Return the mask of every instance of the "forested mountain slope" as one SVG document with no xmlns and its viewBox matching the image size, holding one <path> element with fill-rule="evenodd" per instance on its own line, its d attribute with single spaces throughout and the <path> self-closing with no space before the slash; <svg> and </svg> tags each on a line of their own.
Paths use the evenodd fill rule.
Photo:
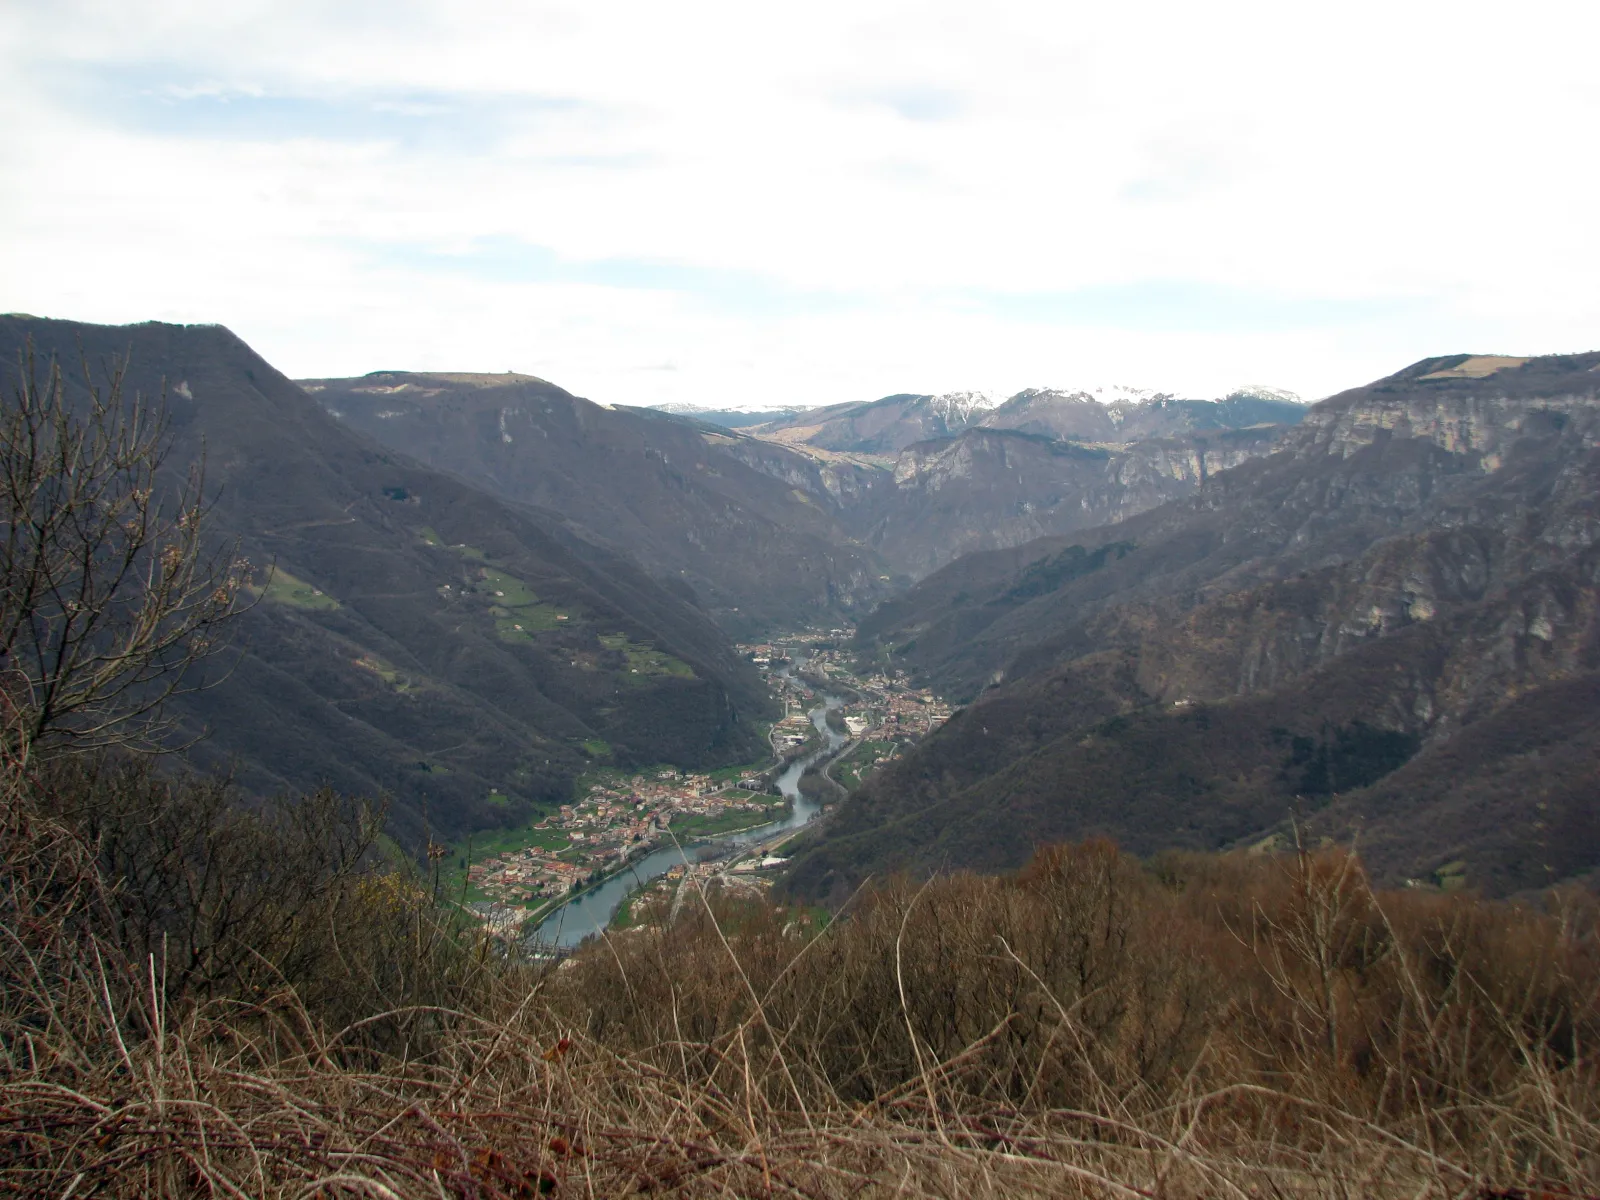
<svg viewBox="0 0 1600 1200">
<path fill-rule="evenodd" d="M 260 604 L 236 622 L 234 649 L 207 669 L 233 668 L 225 683 L 182 701 L 180 711 L 190 731 L 212 730 L 192 753 L 203 765 L 230 766 L 246 788 L 262 793 L 331 784 L 343 792 L 394 797 L 397 834 L 416 835 L 425 819 L 445 832 L 506 820 L 524 805 L 566 800 L 572 777 L 593 754 L 624 762 L 714 763 L 747 759 L 762 749 L 751 723 L 769 703 L 759 681 L 705 614 L 614 552 L 586 542 L 552 514 L 513 506 L 371 441 L 326 414 L 310 397 L 222 327 L 149 324 L 120 327 L 0 317 L 0 366 L 9 388 L 27 341 L 40 359 L 59 358 L 74 389 L 82 386 L 81 360 L 98 380 L 111 361 L 128 355 L 127 391 L 166 392 L 177 468 L 205 452 L 210 534 L 239 540 L 264 586 Z"/>
<path fill-rule="evenodd" d="M 1590 773 L 1579 769 L 1600 715 L 1581 700 L 1600 661 L 1596 592 L 1600 562 L 1600 354 L 1519 361 L 1475 376 L 1469 356 L 1430 361 L 1315 406 L 1281 452 L 1214 477 L 1193 497 L 1077 538 L 956 562 L 862 624 L 861 652 L 908 668 L 971 704 L 934 737 L 855 796 L 794 873 L 796 889 L 828 895 L 885 866 L 1014 865 L 1038 842 L 1100 831 L 1143 853 L 1168 845 L 1216 847 L 1271 831 L 1295 810 L 1329 831 L 1365 827 L 1365 854 L 1392 877 L 1430 877 L 1435 871 L 1503 892 L 1585 872 L 1599 863 Z M 1533 828 L 1562 831 L 1542 857 L 1527 850 Z"/>
<path fill-rule="evenodd" d="M 378 372 L 358 378 L 302 381 L 320 403 L 350 427 L 508 499 L 557 511 L 585 534 L 637 559 L 653 573 L 684 588 L 733 632 L 798 624 L 868 607 L 887 591 L 887 570 L 876 556 L 852 540 L 825 493 L 819 502 L 780 476 L 811 471 L 808 461 L 774 447 L 770 454 L 795 460 L 763 470 L 720 452 L 731 431 L 648 409 L 605 407 L 531 376 L 483 374 Z"/>
</svg>

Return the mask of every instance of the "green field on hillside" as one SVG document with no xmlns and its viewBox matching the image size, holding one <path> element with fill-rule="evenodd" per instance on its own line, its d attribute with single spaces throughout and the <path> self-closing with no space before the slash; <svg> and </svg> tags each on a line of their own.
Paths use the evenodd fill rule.
<svg viewBox="0 0 1600 1200">
<path fill-rule="evenodd" d="M 868 741 L 860 744 L 847 755 L 835 763 L 829 773 L 831 778 L 846 788 L 853 790 L 876 768 L 875 759 L 892 754 L 897 747 L 893 741 Z"/>
<path fill-rule="evenodd" d="M 514 643 L 533 640 L 535 634 L 578 624 L 580 615 L 576 609 L 559 607 L 545 602 L 520 578 L 506 571 L 486 565 L 478 568 L 477 588 L 493 601 L 490 610 L 497 636 L 504 641 Z M 453 550 L 467 559 L 482 563 L 488 559 L 481 549 L 467 544 L 447 545 L 431 527 L 424 527 L 420 537 L 430 545 Z"/>
<path fill-rule="evenodd" d="M 424 687 L 411 676 L 400 671 L 386 660 L 375 654 L 369 653 L 354 659 L 355 665 L 376 675 L 401 694 L 410 694 L 424 690 Z"/>
<path fill-rule="evenodd" d="M 263 600 L 308 610 L 325 611 L 337 610 L 341 607 L 339 602 L 310 583 L 295 576 L 279 565 L 273 569 L 270 577 L 261 593 Z"/>
<path fill-rule="evenodd" d="M 502 640 L 512 642 L 532 639 L 534 634 L 559 629 L 574 622 L 575 613 L 544 602 L 518 577 L 497 569 L 485 567 L 480 569 L 481 581 L 480 588 L 487 591 L 495 601 L 490 611 L 495 621 L 496 633 Z"/>
<path fill-rule="evenodd" d="M 622 652 L 625 656 L 630 673 L 645 676 L 659 676 L 664 675 L 694 678 L 694 672 L 688 664 L 646 644 L 633 642 L 624 634 L 601 634 L 599 640 L 602 646 L 609 650 Z"/>
</svg>

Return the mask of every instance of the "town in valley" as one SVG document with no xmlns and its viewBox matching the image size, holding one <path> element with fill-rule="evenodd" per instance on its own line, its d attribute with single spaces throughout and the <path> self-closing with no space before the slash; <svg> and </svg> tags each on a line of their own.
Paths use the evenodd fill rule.
<svg viewBox="0 0 1600 1200">
<path fill-rule="evenodd" d="M 791 812 L 791 800 L 778 792 L 777 777 L 790 762 L 822 750 L 826 743 L 813 717 L 825 697 L 832 697 L 826 716 L 843 745 L 820 769 L 829 800 L 839 799 L 873 771 L 934 730 L 950 716 L 950 708 L 930 691 L 913 687 L 901 672 L 878 668 L 864 674 L 846 648 L 853 630 L 812 629 L 738 647 L 760 672 L 785 712 L 768 730 L 773 755 L 765 762 L 695 774 L 667 765 L 629 772 L 598 765 L 580 779 L 572 802 L 540 815 L 530 825 L 455 851 L 447 887 L 490 927 L 511 932 L 653 851 L 674 846 L 707 848 L 698 861 L 673 869 L 655 891 L 714 876 L 729 887 L 760 886 L 782 862 L 764 842 L 717 848 L 718 840 L 779 822 Z"/>
</svg>

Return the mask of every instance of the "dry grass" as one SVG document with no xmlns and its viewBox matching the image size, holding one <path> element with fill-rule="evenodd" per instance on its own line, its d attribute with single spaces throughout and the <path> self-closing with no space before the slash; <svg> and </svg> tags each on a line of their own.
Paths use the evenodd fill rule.
<svg viewBox="0 0 1600 1200">
<path fill-rule="evenodd" d="M 1520 366 L 1530 360 L 1524 357 L 1489 355 L 1470 356 L 1451 368 L 1442 369 L 1419 377 L 1424 380 L 1465 378 L 1483 378 L 1505 369 Z"/>
<path fill-rule="evenodd" d="M 1587 896 L 1558 896 L 1547 910 L 1490 905 L 1459 896 L 1375 895 L 1348 855 L 1300 855 L 1276 862 L 1181 857 L 1145 868 L 1098 844 L 1049 850 L 1017 878 L 892 881 L 862 896 L 831 926 L 771 906 L 700 896 L 671 923 L 593 944 L 557 969 L 512 960 L 439 922 L 417 887 L 367 870 L 330 885 L 257 969 L 178 986 L 167 936 L 125 928 L 126 899 L 96 845 L 13 772 L 5 797 L 0 915 L 0 1194 L 485 1197 L 566 1195 L 1318 1197 L 1584 1195 L 1600 1190 L 1600 1096 L 1589 1049 L 1600 1029 L 1595 906 Z"/>
</svg>

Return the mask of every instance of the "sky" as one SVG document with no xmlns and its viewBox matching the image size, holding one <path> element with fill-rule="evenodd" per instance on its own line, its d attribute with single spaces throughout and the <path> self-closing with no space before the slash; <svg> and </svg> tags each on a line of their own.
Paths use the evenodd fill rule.
<svg viewBox="0 0 1600 1200">
<path fill-rule="evenodd" d="M 1593 66 L 1600 7 L 1591 3 L 1249 2 L 992 3 L 435 0 L 0 0 L 0 310 L 112 323 L 152 320 L 223 323 L 295 378 L 391 369 L 525 371 L 604 403 L 768 406 L 864 400 L 891 393 L 1130 385 L 1209 397 L 1256 382 L 1319 398 L 1439 353 L 1560 353 L 1600 348 L 1600 74 Z"/>
</svg>

